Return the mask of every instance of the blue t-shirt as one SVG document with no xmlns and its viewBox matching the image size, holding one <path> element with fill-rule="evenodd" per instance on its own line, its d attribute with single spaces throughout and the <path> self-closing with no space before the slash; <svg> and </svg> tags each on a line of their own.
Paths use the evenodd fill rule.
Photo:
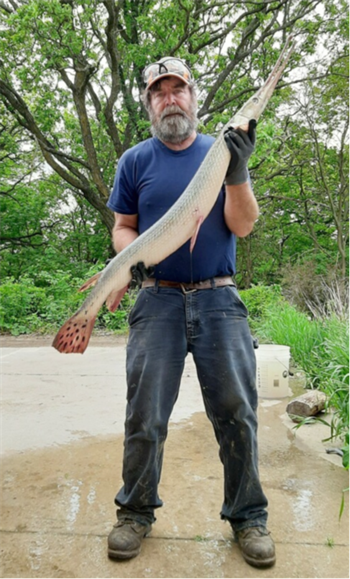
<svg viewBox="0 0 350 579">
<path fill-rule="evenodd" d="M 214 137 L 198 134 L 194 142 L 185 150 L 173 151 L 156 138 L 151 138 L 126 151 L 119 161 L 114 184 L 107 206 L 115 212 L 130 215 L 138 214 L 138 227 L 140 235 L 164 215 L 184 191 L 196 172 L 214 141 Z M 167 258 L 156 265 L 155 274 L 156 279 L 186 282 L 197 282 L 216 276 L 233 275 L 235 271 L 236 243 L 235 235 L 231 233 L 224 221 L 224 209 L 225 191 L 223 186 L 215 204 L 208 216 L 201 225 L 195 246 L 190 254 L 190 240 Z"/>
</svg>

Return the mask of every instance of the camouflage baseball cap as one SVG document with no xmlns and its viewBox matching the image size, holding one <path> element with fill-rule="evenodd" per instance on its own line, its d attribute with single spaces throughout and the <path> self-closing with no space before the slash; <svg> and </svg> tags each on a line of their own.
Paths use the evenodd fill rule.
<svg viewBox="0 0 350 579">
<path fill-rule="evenodd" d="M 171 76 L 179 78 L 188 85 L 193 81 L 193 77 L 191 71 L 182 59 L 173 57 L 164 57 L 158 61 L 147 66 L 143 72 L 143 79 L 147 90 L 157 81 L 164 77 Z"/>
</svg>

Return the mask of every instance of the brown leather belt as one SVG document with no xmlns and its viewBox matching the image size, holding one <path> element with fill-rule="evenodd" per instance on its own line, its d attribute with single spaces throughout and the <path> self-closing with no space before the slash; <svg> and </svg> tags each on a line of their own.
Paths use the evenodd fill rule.
<svg viewBox="0 0 350 579">
<path fill-rule="evenodd" d="M 216 287 L 231 286 L 235 286 L 235 284 L 230 276 L 224 276 L 222 277 L 216 277 L 199 282 L 195 283 L 178 282 L 165 280 L 156 280 L 152 278 L 149 278 L 142 282 L 142 288 L 152 287 L 156 286 L 161 287 L 180 288 L 184 293 L 188 293 L 188 292 L 206 289 L 215 289 Z"/>
</svg>

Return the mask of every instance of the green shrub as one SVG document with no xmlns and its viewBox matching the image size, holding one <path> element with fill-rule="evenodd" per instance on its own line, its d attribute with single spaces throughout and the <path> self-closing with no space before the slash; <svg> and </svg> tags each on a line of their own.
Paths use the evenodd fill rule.
<svg viewBox="0 0 350 579">
<path fill-rule="evenodd" d="M 32 280 L 24 277 L 21 283 L 15 283 L 12 279 L 8 279 L 0 288 L 0 327 L 2 331 L 11 333 L 16 335 L 33 332 L 39 329 L 40 325 L 40 312 L 42 311 L 45 301 L 45 291 L 41 288 L 35 287 Z"/>
<path fill-rule="evenodd" d="M 349 344 L 348 317 L 340 317 L 333 314 L 329 317 L 323 318 L 312 318 L 286 302 L 280 301 L 274 306 L 270 306 L 265 309 L 264 316 L 257 328 L 257 335 L 262 341 L 289 346 L 295 363 L 304 371 L 309 387 L 318 388 L 326 393 L 328 398 L 328 408 L 332 408 L 329 439 L 339 438 L 342 442 L 343 458 L 343 464 L 346 469 L 349 465 Z"/>
<path fill-rule="evenodd" d="M 53 274 L 46 272 L 41 272 L 33 279 L 24 276 L 19 283 L 7 278 L 0 287 L 0 331 L 16 335 L 33 332 L 50 333 L 55 332 L 80 306 L 88 294 L 78 292 L 79 287 L 90 277 L 102 269 L 102 265 L 96 265 L 85 274 L 82 278 L 78 278 L 64 271 L 57 271 Z M 115 313 L 110 313 L 104 305 L 100 310 L 95 325 L 96 329 L 104 329 L 110 331 L 127 331 L 127 317 L 134 300 L 134 292 L 125 294 L 120 307 Z"/>
<path fill-rule="evenodd" d="M 343 463 L 346 468 L 349 468 L 349 345 L 348 324 L 346 320 L 336 318 L 334 316 L 325 322 L 328 330 L 328 336 L 325 340 L 323 346 L 323 356 L 320 366 L 320 387 L 328 395 L 328 406 L 335 410 L 330 424 L 331 430 L 330 439 L 340 437 L 343 441 Z"/>
<path fill-rule="evenodd" d="M 249 311 L 249 320 L 253 330 L 259 322 L 263 319 L 266 310 L 278 302 L 282 299 L 280 286 L 276 285 L 272 286 L 257 285 L 247 290 L 240 290 L 239 292 L 241 297 Z"/>
<path fill-rule="evenodd" d="M 257 334 L 262 341 L 289 346 L 291 350 L 291 355 L 296 364 L 302 367 L 306 375 L 309 387 L 317 387 L 319 379 L 319 360 L 320 350 L 328 332 L 320 321 L 312 321 L 308 315 L 297 310 L 296 308 L 285 301 L 280 301 L 275 305 L 266 307 L 264 316 L 256 330 Z"/>
</svg>

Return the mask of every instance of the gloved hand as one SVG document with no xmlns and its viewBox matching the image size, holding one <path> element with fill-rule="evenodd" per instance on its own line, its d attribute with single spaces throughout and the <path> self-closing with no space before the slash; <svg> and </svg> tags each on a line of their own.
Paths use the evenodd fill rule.
<svg viewBox="0 0 350 579">
<path fill-rule="evenodd" d="M 132 275 L 132 279 L 130 283 L 130 288 L 140 288 L 143 281 L 149 277 L 151 277 L 154 273 L 155 267 L 151 266 L 147 268 L 143 262 L 138 262 L 136 265 L 131 267 L 130 270 Z"/>
<path fill-rule="evenodd" d="M 225 131 L 224 136 L 226 144 L 231 154 L 231 158 L 226 175 L 225 183 L 228 185 L 236 185 L 244 183 L 248 180 L 248 172 L 247 163 L 255 147 L 256 131 L 255 131 L 257 123 L 255 119 L 251 119 L 249 122 L 248 133 L 241 129 L 235 129 L 230 127 Z"/>
</svg>

